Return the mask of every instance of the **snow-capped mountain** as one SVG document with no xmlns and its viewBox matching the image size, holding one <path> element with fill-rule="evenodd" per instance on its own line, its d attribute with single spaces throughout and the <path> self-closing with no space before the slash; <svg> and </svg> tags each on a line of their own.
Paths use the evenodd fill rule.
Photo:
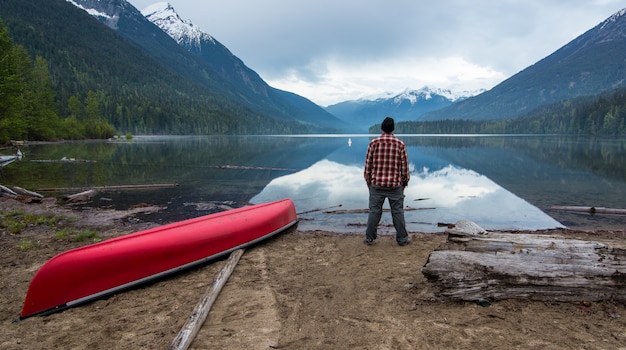
<svg viewBox="0 0 626 350">
<path fill-rule="evenodd" d="M 191 21 L 182 19 L 175 10 L 172 5 L 166 2 L 158 2 L 147 7 L 140 11 L 145 17 L 164 31 L 181 45 L 188 48 L 194 47 L 198 50 L 202 50 L 202 43 L 205 41 L 216 43 L 215 39 L 210 35 L 204 32 L 198 27 L 194 25 Z"/>
<path fill-rule="evenodd" d="M 190 21 L 182 19 L 172 5 L 166 2 L 158 2 L 147 7 L 141 11 L 145 18 L 154 24 L 187 50 L 199 56 L 206 62 L 223 78 L 237 86 L 252 90 L 256 94 L 266 97 L 271 93 L 271 89 L 263 79 L 255 72 L 249 68 L 227 48 L 210 35 L 204 32 Z"/>
<path fill-rule="evenodd" d="M 223 104 L 229 106 L 235 106 L 241 111 L 225 113 L 239 118 L 243 115 L 261 115 L 274 121 L 279 120 L 296 124 L 304 130 L 337 131 L 343 123 L 325 110 L 304 97 L 270 87 L 260 76 L 246 65 L 213 37 L 179 16 L 171 5 L 166 2 L 161 2 L 147 7 L 144 11 L 149 19 L 126 0 L 71 0 L 70 2 L 106 24 L 120 35 L 138 46 L 165 68 L 179 74 L 193 82 L 201 84 L 232 102 Z"/>
<path fill-rule="evenodd" d="M 396 102 L 399 103 L 405 100 L 413 104 L 420 102 L 418 101 L 428 100 L 435 98 L 443 97 L 452 102 L 455 102 L 463 100 L 469 97 L 477 95 L 485 91 L 484 89 L 472 91 L 463 91 L 459 92 L 448 89 L 432 88 L 426 86 L 417 90 L 413 90 L 408 88 L 399 94 L 398 93 L 388 92 L 378 95 L 369 96 L 356 101 L 375 101 L 392 99 Z"/>
<path fill-rule="evenodd" d="M 276 89 L 270 86 L 254 71 L 248 67 L 217 40 L 204 32 L 190 21 L 182 19 L 170 3 L 160 2 L 145 8 L 142 12 L 146 17 L 150 21 L 189 51 L 196 54 L 209 64 L 221 77 L 237 87 L 253 92 L 257 98 L 262 98 L 283 112 L 309 123 L 319 124 L 345 130 L 347 126 L 342 124 L 340 120 L 307 99 L 292 93 Z"/>
<path fill-rule="evenodd" d="M 400 93 L 386 93 L 381 95 L 362 98 L 357 100 L 347 101 L 326 107 L 325 109 L 340 119 L 355 125 L 359 125 L 364 131 L 370 126 L 381 122 L 384 117 L 389 116 L 393 117 L 397 121 L 407 121 L 416 120 L 424 113 L 440 109 L 484 92 L 485 90 L 454 92 L 448 89 L 442 89 L 436 88 L 424 87 L 417 90 L 406 89 Z"/>
</svg>

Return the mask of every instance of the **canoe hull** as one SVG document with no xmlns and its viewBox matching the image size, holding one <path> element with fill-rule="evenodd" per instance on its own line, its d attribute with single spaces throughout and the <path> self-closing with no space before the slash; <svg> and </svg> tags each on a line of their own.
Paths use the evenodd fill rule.
<svg viewBox="0 0 626 350">
<path fill-rule="evenodd" d="M 297 218 L 293 202 L 288 199 L 240 208 L 175 223 L 118 237 L 58 254 L 43 265 L 34 276 L 29 286 L 20 318 L 53 313 L 142 283 L 197 265 L 268 238 L 296 224 Z"/>
</svg>

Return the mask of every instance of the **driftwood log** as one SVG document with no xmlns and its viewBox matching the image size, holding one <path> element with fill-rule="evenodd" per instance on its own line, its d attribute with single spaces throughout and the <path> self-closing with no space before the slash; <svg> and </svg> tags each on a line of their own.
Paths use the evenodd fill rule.
<svg viewBox="0 0 626 350">
<path fill-rule="evenodd" d="M 325 214 L 353 214 L 358 213 L 356 214 L 368 213 L 370 209 L 347 209 L 345 210 L 340 210 L 324 211 Z M 404 211 L 427 210 L 433 210 L 437 208 L 417 208 L 407 207 L 403 209 L 405 210 Z M 392 210 L 384 208 L 382 212 L 389 212 Z"/>
<path fill-rule="evenodd" d="M 229 258 L 226 264 L 215 278 L 212 283 L 207 289 L 205 294 L 194 308 L 191 314 L 188 318 L 185 324 L 170 345 L 169 350 L 184 350 L 189 348 L 206 319 L 213 304 L 245 251 L 245 249 L 237 249 L 231 253 Z"/>
<path fill-rule="evenodd" d="M 0 193 L 5 193 L 12 196 L 17 196 L 18 194 L 9 188 L 2 185 L 0 185 Z"/>
<path fill-rule="evenodd" d="M 431 253 L 421 272 L 434 284 L 436 296 L 446 299 L 480 302 L 505 299 L 521 299 L 565 302 L 610 300 L 626 302 L 626 243 L 621 241 L 604 242 L 575 239 L 557 235 L 500 233 L 492 232 L 480 236 L 475 234 L 449 231 L 447 242 Z"/>
<path fill-rule="evenodd" d="M 16 193 L 26 196 L 28 196 L 38 198 L 43 198 L 44 196 L 36 192 L 30 191 L 23 188 L 17 186 L 13 186 L 13 190 L 14 189 Z"/>
<path fill-rule="evenodd" d="M 91 198 L 97 194 L 97 191 L 92 189 L 93 190 L 90 190 L 71 195 L 64 196 L 63 198 L 68 202 L 72 203 L 83 202 L 87 201 Z"/>
<path fill-rule="evenodd" d="M 178 183 L 170 183 L 166 184 L 154 184 L 132 185 L 122 185 L 100 186 L 85 187 L 65 188 L 44 188 L 38 189 L 38 191 L 47 192 L 58 192 L 79 191 L 93 190 L 100 191 L 123 190 L 143 189 L 166 188 L 178 187 Z"/>
<path fill-rule="evenodd" d="M 567 211 L 576 212 L 580 212 L 592 214 L 609 214 L 626 215 L 626 209 L 616 208 L 595 207 L 581 206 L 552 206 L 548 209 L 552 210 Z"/>
</svg>

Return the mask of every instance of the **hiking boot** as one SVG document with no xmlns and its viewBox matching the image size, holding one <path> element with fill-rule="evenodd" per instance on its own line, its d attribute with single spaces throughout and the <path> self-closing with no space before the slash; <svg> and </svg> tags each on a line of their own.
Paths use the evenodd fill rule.
<svg viewBox="0 0 626 350">
<path fill-rule="evenodd" d="M 407 240 L 402 242 L 398 242 L 398 244 L 399 246 L 403 246 L 407 245 L 411 243 L 411 241 L 407 239 Z"/>
<path fill-rule="evenodd" d="M 364 241 L 364 243 L 368 245 L 372 245 L 373 244 L 373 240 L 369 238 L 366 238 Z"/>
</svg>

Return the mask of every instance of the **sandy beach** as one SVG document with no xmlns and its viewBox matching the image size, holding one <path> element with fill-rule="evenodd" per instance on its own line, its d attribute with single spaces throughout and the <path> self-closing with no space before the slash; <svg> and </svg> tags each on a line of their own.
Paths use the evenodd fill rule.
<svg viewBox="0 0 626 350">
<path fill-rule="evenodd" d="M 304 232 L 295 227 L 245 251 L 233 273 L 222 290 L 192 345 L 192 349 L 485 349 L 626 349 L 626 306 L 612 301 L 572 303 L 558 303 L 517 300 L 501 300 L 484 307 L 471 302 L 441 301 L 420 271 L 431 252 L 446 240 L 446 234 L 410 232 L 412 244 L 399 248 L 392 236 L 381 236 L 373 246 L 363 245 L 363 234 L 334 234 L 322 231 Z M 222 259 L 149 284 L 49 316 L 28 318 L 17 322 L 30 279 L 43 263 L 60 252 L 93 242 L 88 240 L 80 242 L 58 234 L 58 228 L 44 225 L 27 225 L 18 234 L 1 227 L 0 263 L 0 349 L 167 349 L 226 261 Z M 129 219 L 140 210 L 121 212 L 101 210 L 76 212 L 49 201 L 27 204 L 8 198 L 0 198 L 0 210 L 4 216 L 29 213 L 67 217 L 73 227 L 94 229 L 103 240 L 156 225 L 149 222 Z M 606 231 L 598 232 L 562 230 L 558 233 L 589 240 L 594 237 L 625 238 L 624 232 Z"/>
</svg>

